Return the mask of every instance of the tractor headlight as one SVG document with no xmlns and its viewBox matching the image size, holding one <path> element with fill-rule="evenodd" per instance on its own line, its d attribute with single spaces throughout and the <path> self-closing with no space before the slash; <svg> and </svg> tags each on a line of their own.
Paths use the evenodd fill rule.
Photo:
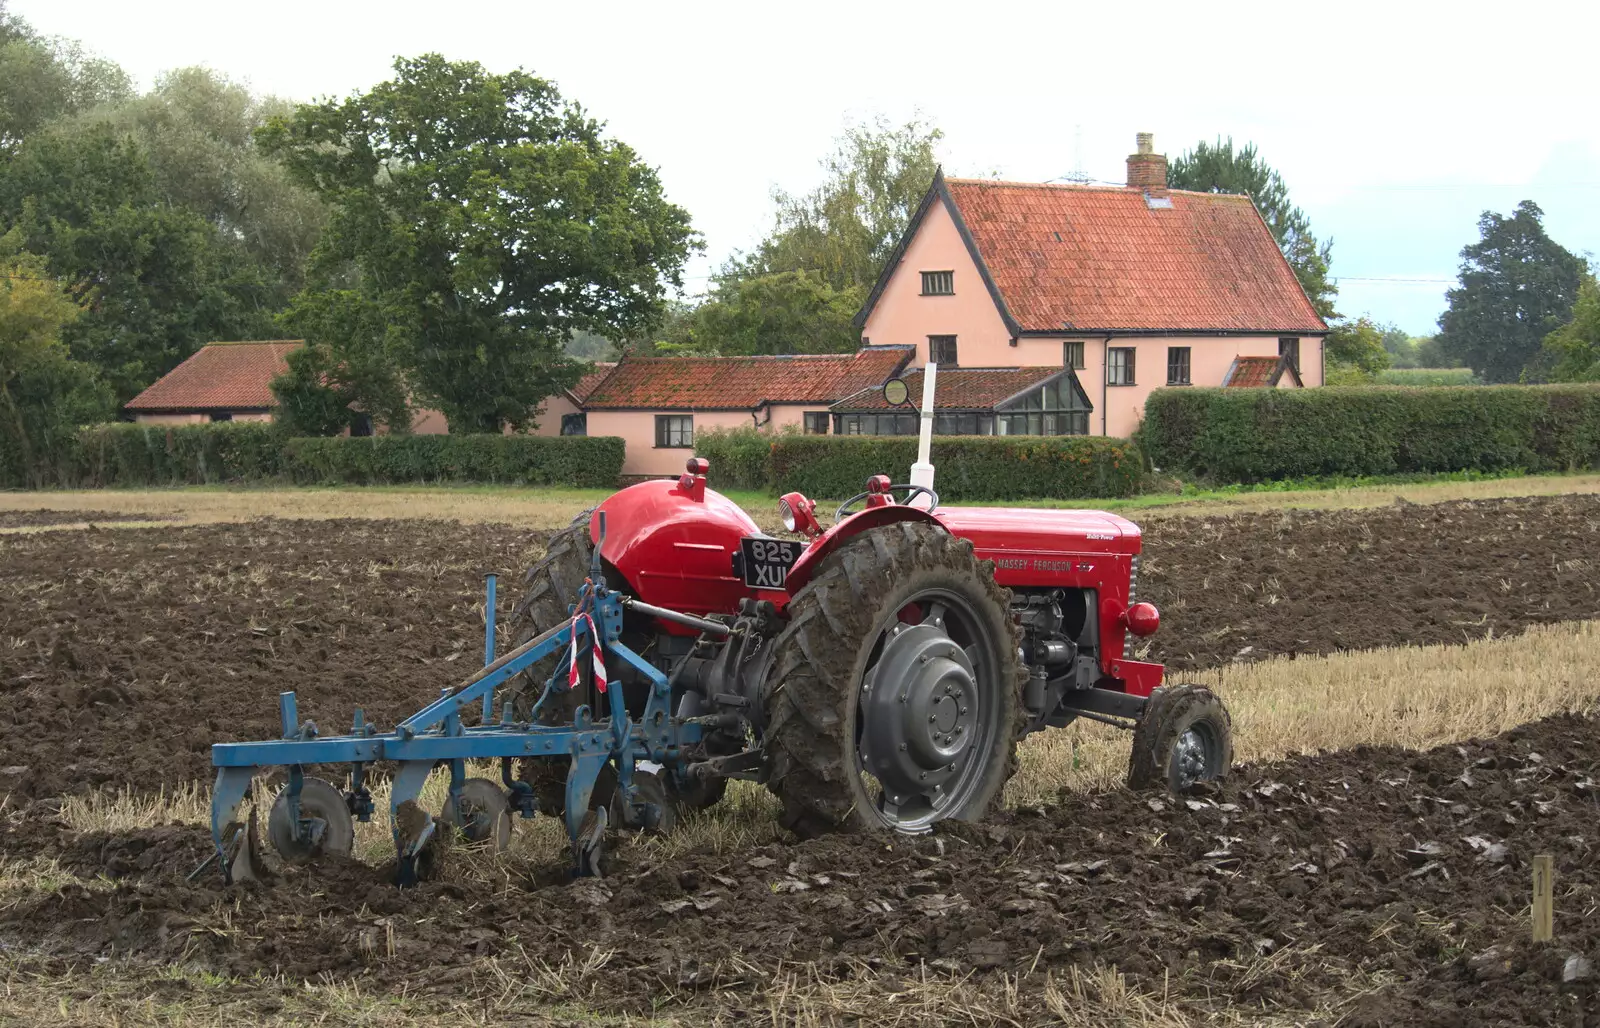
<svg viewBox="0 0 1600 1028">
<path fill-rule="evenodd" d="M 814 515 L 815 503 L 797 491 L 783 494 L 779 501 L 779 513 L 786 530 L 800 533 L 813 538 L 823 533 Z"/>
</svg>

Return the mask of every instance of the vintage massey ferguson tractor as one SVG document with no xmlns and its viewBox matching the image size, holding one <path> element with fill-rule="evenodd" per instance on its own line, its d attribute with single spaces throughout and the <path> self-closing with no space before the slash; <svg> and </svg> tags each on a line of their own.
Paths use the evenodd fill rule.
<svg viewBox="0 0 1600 1028">
<path fill-rule="evenodd" d="M 1163 666 L 1127 656 L 1129 638 L 1150 636 L 1160 625 L 1157 609 L 1134 598 L 1142 536 L 1135 524 L 1109 513 L 1075 510 L 944 507 L 935 493 L 928 459 L 933 373 L 923 400 L 923 450 L 909 486 L 875 475 L 823 525 L 812 500 L 791 492 L 777 502 L 789 538 L 774 538 L 706 482 L 707 462 L 695 457 L 681 477 L 623 488 L 552 538 L 516 611 L 517 647 L 497 657 L 491 579 L 485 667 L 386 734 L 365 723 L 358 709 L 351 734 L 327 737 L 297 718 L 293 692 L 281 696 L 282 739 L 215 745 L 214 855 L 230 880 L 260 874 L 254 815 L 242 813 L 252 778 L 268 767 L 288 772 L 268 817 L 268 840 L 286 862 L 352 849 L 354 819 L 373 815 L 369 768 L 381 760 L 392 767 L 389 803 L 401 885 L 427 874 L 450 834 L 493 848 L 507 844 L 512 814 L 564 816 L 578 875 L 596 873 L 608 823 L 664 831 L 680 809 L 715 804 L 731 777 L 764 783 L 782 802 L 782 824 L 801 837 L 849 828 L 921 832 L 943 818 L 977 819 L 993 806 L 1016 766 L 1017 740 L 1028 733 L 1083 717 L 1133 729 L 1128 784 L 1179 790 L 1226 773 L 1231 762 L 1231 721 L 1220 699 L 1200 686 L 1163 684 Z M 436 818 L 416 803 L 426 778 L 440 765 L 450 770 L 449 796 Z M 340 786 L 304 773 L 308 765 L 349 764 L 349 778 Z M 468 776 L 468 761 L 499 761 L 500 780 Z"/>
</svg>

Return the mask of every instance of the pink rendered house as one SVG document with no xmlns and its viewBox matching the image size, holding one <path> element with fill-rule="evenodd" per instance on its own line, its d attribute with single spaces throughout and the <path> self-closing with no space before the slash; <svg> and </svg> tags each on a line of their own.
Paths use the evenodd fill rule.
<svg viewBox="0 0 1600 1028">
<path fill-rule="evenodd" d="M 913 346 L 913 368 L 936 359 L 940 369 L 940 408 L 945 408 L 943 383 L 949 369 L 1066 369 L 1076 389 L 1054 389 L 1056 411 L 1028 397 L 1028 409 L 1059 416 L 1028 421 L 1003 416 L 1007 409 L 1020 410 L 1021 397 L 1009 397 L 973 425 L 978 431 L 1127 436 L 1137 428 L 1149 392 L 1162 387 L 1241 385 L 1316 386 L 1323 384 L 1323 341 L 1327 331 L 1249 197 L 1168 190 L 1165 157 L 1152 152 L 1150 135 L 1140 133 L 1125 188 L 946 179 L 938 174 L 856 320 L 865 343 Z M 843 421 L 840 429 L 867 431 L 898 428 L 873 422 Z M 846 399 L 835 409 L 841 416 L 862 410 L 860 399 Z M 963 386 L 963 395 L 977 396 L 983 387 Z"/>
</svg>

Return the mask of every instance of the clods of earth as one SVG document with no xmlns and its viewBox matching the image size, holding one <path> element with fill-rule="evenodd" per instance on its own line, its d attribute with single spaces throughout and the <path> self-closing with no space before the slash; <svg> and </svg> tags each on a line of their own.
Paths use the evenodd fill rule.
<svg viewBox="0 0 1600 1028">
<path fill-rule="evenodd" d="M 264 520 L 247 524 L 12 535 L 0 540 L 8 587 L 0 595 L 0 816 L 0 861 L 55 861 L 50 887 L 8 889 L 0 908 L 0 948 L 54 968 L 111 960 L 133 966 L 184 964 L 228 975 L 367 980 L 368 988 L 415 995 L 478 987 L 480 959 L 561 968 L 586 1007 L 617 1014 L 735 1002 L 757 1010 L 780 969 L 804 966 L 824 980 L 889 982 L 933 973 L 982 982 L 1055 980 L 1072 968 L 1117 967 L 1133 990 L 1163 996 L 1197 1018 L 1231 1007 L 1278 1014 L 1334 1010 L 1341 1024 L 1567 1023 L 1594 1004 L 1593 960 L 1600 959 L 1600 876 L 1591 871 L 1600 813 L 1600 722 L 1568 715 L 1431 753 L 1362 748 L 1240 769 L 1224 784 L 1184 798 L 1121 791 L 1079 796 L 910 839 L 848 837 L 663 857 L 646 844 L 621 849 L 608 879 L 556 885 L 535 868 L 393 889 L 380 869 L 349 861 L 285 870 L 275 882 L 226 890 L 212 876 L 184 880 L 210 849 L 204 828 L 173 823 L 111 833 L 75 833 L 58 817 L 62 798 L 96 790 L 153 791 L 208 779 L 211 742 L 276 735 L 276 693 L 298 689 L 301 717 L 338 729 L 358 705 L 372 722 L 393 724 L 481 660 L 481 574 L 504 574 L 503 618 L 517 599 L 512 582 L 542 552 L 543 535 L 504 526 L 411 522 Z M 1273 654 L 1464 641 L 1549 622 L 1600 617 L 1592 564 L 1600 549 L 1600 498 L 1570 497 L 1152 521 L 1139 591 L 1165 613 L 1153 658 L 1192 668 Z M 1557 862 L 1556 945 L 1528 942 L 1528 862 L 1542 852 Z"/>
</svg>

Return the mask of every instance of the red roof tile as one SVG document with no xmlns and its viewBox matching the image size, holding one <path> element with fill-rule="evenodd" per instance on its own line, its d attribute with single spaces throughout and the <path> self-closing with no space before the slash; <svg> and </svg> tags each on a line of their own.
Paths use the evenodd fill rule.
<svg viewBox="0 0 1600 1028">
<path fill-rule="evenodd" d="M 567 391 L 575 402 L 580 405 L 609 374 L 617 366 L 617 362 L 595 362 L 593 371 L 585 375 L 571 388 Z"/>
<path fill-rule="evenodd" d="M 1313 308 L 1248 196 L 1170 191 L 1170 207 L 1153 205 L 1141 190 L 950 179 L 946 187 L 1012 317 L 1022 331 L 1107 331 L 1326 332 L 1326 327 Z"/>
<path fill-rule="evenodd" d="M 132 410 L 186 411 L 268 409 L 276 407 L 277 401 L 270 388 L 270 381 L 287 370 L 286 355 L 304 344 L 298 340 L 216 342 L 207 344 L 128 403 L 125 408 Z"/>
<path fill-rule="evenodd" d="M 853 354 L 731 357 L 624 358 L 585 399 L 585 409 L 751 410 L 768 403 L 827 403 L 888 379 L 914 355 L 914 348 L 907 346 L 867 347 Z"/>
<path fill-rule="evenodd" d="M 1241 356 L 1234 359 L 1222 382 L 1223 387 L 1253 387 L 1278 386 L 1286 373 L 1294 386 L 1299 387 L 1303 384 L 1297 371 L 1284 357 L 1258 356 Z"/>
<path fill-rule="evenodd" d="M 971 410 L 992 410 L 997 405 L 1061 373 L 1064 369 L 1057 367 L 1030 367 L 1026 368 L 955 368 L 939 370 L 935 386 L 935 409 L 942 411 Z M 902 376 L 908 387 L 908 402 L 894 409 L 883 398 L 881 388 L 874 387 L 865 389 L 834 404 L 832 410 L 841 412 L 901 409 L 920 410 L 923 388 L 923 369 L 914 369 Z"/>
</svg>

